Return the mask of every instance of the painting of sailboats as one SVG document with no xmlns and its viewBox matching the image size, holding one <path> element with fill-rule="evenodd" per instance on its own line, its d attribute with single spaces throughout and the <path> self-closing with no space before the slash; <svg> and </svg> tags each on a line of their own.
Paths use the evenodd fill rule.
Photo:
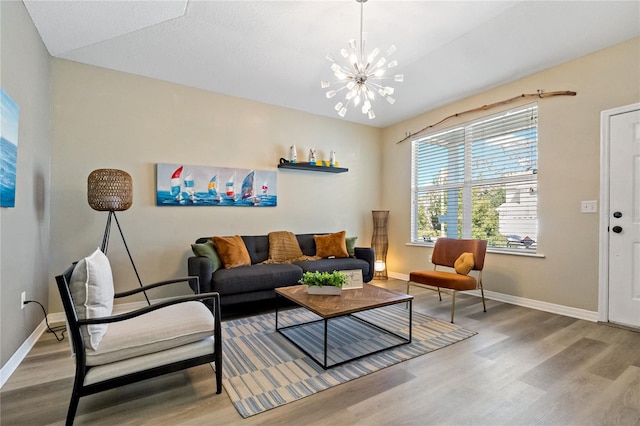
<svg viewBox="0 0 640 426">
<path fill-rule="evenodd" d="M 156 205 L 161 206 L 233 206 L 256 207 L 272 207 L 277 205 L 277 172 L 248 169 L 241 169 L 179 164 L 158 163 L 156 167 Z"/>
</svg>

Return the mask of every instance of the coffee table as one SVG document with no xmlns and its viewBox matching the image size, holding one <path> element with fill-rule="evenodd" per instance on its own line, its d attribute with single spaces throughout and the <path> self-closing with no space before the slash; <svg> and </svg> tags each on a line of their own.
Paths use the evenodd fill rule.
<svg viewBox="0 0 640 426">
<path fill-rule="evenodd" d="M 276 288 L 275 293 L 316 314 L 320 319 L 288 325 L 284 327 L 278 326 L 279 311 L 277 302 L 275 313 L 275 326 L 276 330 L 323 368 L 326 369 L 386 350 L 410 343 L 412 338 L 412 304 L 413 296 L 364 283 L 363 288 L 343 290 L 341 296 L 311 295 L 307 294 L 307 286 L 303 285 Z M 329 324 L 331 320 L 353 321 L 353 330 L 360 330 L 364 327 L 368 330 L 385 335 L 383 340 L 389 343 L 380 349 L 379 344 L 370 351 L 361 351 L 356 353 L 342 354 L 340 360 L 329 362 L 329 349 L 336 349 L 335 345 L 329 348 L 330 330 Z M 364 315 L 355 315 L 370 310 L 403 303 L 407 303 L 408 331 L 407 336 L 391 331 L 379 324 L 375 324 L 367 320 Z M 323 338 L 322 344 L 323 350 L 319 357 L 313 354 L 308 343 L 303 342 L 299 334 L 304 332 L 307 339 L 314 343 L 319 337 Z M 360 338 L 355 333 L 347 337 L 356 341 Z"/>
</svg>

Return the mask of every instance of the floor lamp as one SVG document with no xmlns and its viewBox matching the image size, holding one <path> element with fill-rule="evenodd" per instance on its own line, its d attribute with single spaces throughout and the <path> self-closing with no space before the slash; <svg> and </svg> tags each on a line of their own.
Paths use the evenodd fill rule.
<svg viewBox="0 0 640 426">
<path fill-rule="evenodd" d="M 375 252 L 374 273 L 374 279 L 388 279 L 386 264 L 386 260 L 388 245 L 387 223 L 389 214 L 389 211 L 372 211 L 373 217 L 373 232 L 371 245 Z"/>
<path fill-rule="evenodd" d="M 117 218 L 115 211 L 124 211 L 130 208 L 132 204 L 133 198 L 132 178 L 127 172 L 116 169 L 97 169 L 90 173 L 88 177 L 88 193 L 87 191 L 88 202 L 91 208 L 97 211 L 108 211 L 108 216 L 101 247 L 103 253 L 107 254 L 112 218 L 115 219 L 116 224 L 140 286 L 143 287 L 141 280 L 125 239 L 124 235 Z M 149 299 L 145 291 L 143 291 L 146 301 L 150 305 Z"/>
</svg>

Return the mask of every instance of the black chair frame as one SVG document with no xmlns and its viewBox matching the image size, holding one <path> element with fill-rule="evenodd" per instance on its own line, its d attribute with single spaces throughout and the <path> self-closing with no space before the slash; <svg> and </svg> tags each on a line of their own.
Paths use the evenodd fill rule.
<svg viewBox="0 0 640 426">
<path fill-rule="evenodd" d="M 222 347 L 220 298 L 218 293 L 214 292 L 200 294 L 199 278 L 194 276 L 178 278 L 154 283 L 131 290 L 114 294 L 114 298 L 121 298 L 137 294 L 154 288 L 177 283 L 188 282 L 196 294 L 192 295 L 175 297 L 128 312 L 104 317 L 82 320 L 78 319 L 69 288 L 72 273 L 75 267 L 75 263 L 61 275 L 55 277 L 62 301 L 75 354 L 76 368 L 74 383 L 66 420 L 66 425 L 72 425 L 74 420 L 80 398 L 110 389 L 211 362 L 215 363 L 216 389 L 216 394 L 220 394 L 222 390 Z M 214 338 L 214 353 L 164 365 L 88 385 L 84 385 L 85 376 L 92 367 L 86 365 L 85 346 L 80 327 L 92 324 L 101 324 L 117 322 L 133 318 L 164 307 L 188 301 L 211 301 L 204 304 L 213 312 L 215 325 Z"/>
</svg>

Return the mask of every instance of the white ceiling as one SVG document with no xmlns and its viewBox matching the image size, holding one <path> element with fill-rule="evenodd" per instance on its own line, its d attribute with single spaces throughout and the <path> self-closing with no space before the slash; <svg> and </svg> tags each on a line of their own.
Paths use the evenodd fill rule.
<svg viewBox="0 0 640 426">
<path fill-rule="evenodd" d="M 338 100 L 326 98 L 319 82 L 333 77 L 326 55 L 331 53 L 338 57 L 347 40 L 359 38 L 360 4 L 353 0 L 327 1 L 295 0 L 283 1 L 159 1 L 40 1 L 24 0 L 25 5 L 51 56 L 149 77 L 302 111 L 338 118 L 333 106 Z M 366 54 L 375 46 L 384 51 L 392 44 L 396 45 L 399 64 L 394 73 L 404 73 L 405 82 L 389 84 L 396 88 L 394 106 L 378 100 L 374 105 L 377 118 L 370 120 L 354 108 L 343 119 L 378 127 L 385 127 L 448 103 L 579 57 L 640 35 L 640 1 L 425 1 L 369 0 L 364 5 L 364 31 L 368 33 Z M 556 87 L 530 88 L 549 91 L 573 89 L 567 84 Z"/>
</svg>

